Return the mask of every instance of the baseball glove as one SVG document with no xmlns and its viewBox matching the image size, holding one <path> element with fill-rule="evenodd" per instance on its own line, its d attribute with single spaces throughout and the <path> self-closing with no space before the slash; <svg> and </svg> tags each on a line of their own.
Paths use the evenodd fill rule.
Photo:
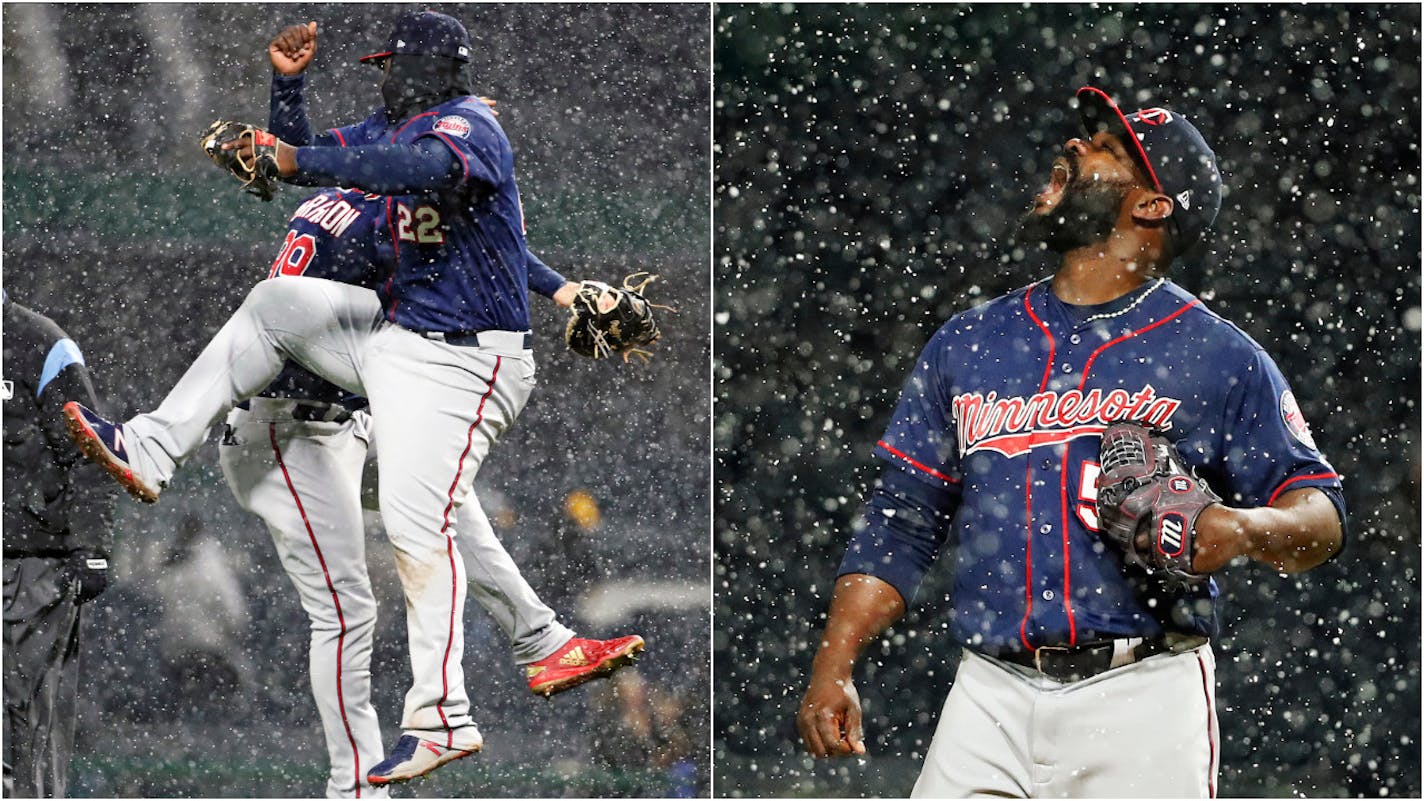
<svg viewBox="0 0 1424 801">
<path fill-rule="evenodd" d="M 246 191 L 259 197 L 264 201 L 272 201 L 277 186 L 278 168 L 276 158 L 277 138 L 268 131 L 251 125 L 230 121 L 219 120 L 211 124 L 200 140 L 200 145 L 204 153 L 217 165 L 230 173 L 240 181 Z M 224 145 L 233 142 L 240 142 L 245 138 L 249 138 L 253 153 L 250 159 L 242 159 L 237 148 L 225 149 Z"/>
<path fill-rule="evenodd" d="M 1173 444 L 1160 433 L 1133 422 L 1117 422 L 1105 429 L 1100 446 L 1101 472 L 1097 481 L 1097 507 L 1100 532 L 1124 551 L 1128 561 L 1154 575 L 1161 575 L 1172 588 L 1183 588 L 1205 580 L 1208 576 L 1192 572 L 1196 520 L 1206 507 L 1221 500 L 1206 484 L 1188 469 Z"/>
<path fill-rule="evenodd" d="M 643 349 L 660 339 L 660 330 L 651 310 L 655 307 L 641 293 L 657 276 L 641 271 L 626 277 L 621 290 L 599 281 L 583 281 L 571 306 L 571 315 L 565 330 L 565 341 L 572 351 L 597 360 L 619 353 L 627 363 L 634 354 L 648 362 L 651 353 Z M 638 277 L 644 277 L 640 283 L 633 283 Z"/>
</svg>

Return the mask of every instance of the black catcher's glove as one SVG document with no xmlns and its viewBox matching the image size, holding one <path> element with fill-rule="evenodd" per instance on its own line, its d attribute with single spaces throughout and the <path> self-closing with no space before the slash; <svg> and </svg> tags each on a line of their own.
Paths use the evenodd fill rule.
<svg viewBox="0 0 1424 801">
<path fill-rule="evenodd" d="M 1159 433 L 1136 423 L 1122 422 L 1112 424 L 1104 431 L 1100 446 L 1101 472 L 1097 481 L 1097 506 L 1100 532 L 1124 551 L 1128 562 L 1163 577 L 1171 588 L 1180 589 L 1205 580 L 1208 576 L 1192 572 L 1196 520 L 1206 507 L 1221 500 L 1204 482 L 1189 471 L 1173 444 Z"/>
<path fill-rule="evenodd" d="M 580 355 L 596 359 L 605 358 L 617 353 L 627 362 L 633 354 L 647 362 L 651 354 L 643 348 L 659 340 L 660 332 L 652 311 L 653 305 L 641 293 L 657 276 L 641 271 L 626 277 L 621 290 L 599 281 L 583 281 L 573 302 L 564 337 L 569 348 Z M 640 283 L 633 283 L 638 277 L 644 277 Z"/>
<path fill-rule="evenodd" d="M 201 149 L 212 161 L 238 179 L 246 191 L 259 197 L 264 201 L 272 201 L 277 186 L 278 168 L 276 158 L 277 138 L 266 130 L 248 124 L 219 120 L 211 124 L 200 140 Z M 248 138 L 254 155 L 249 159 L 242 158 L 237 148 L 225 149 L 224 144 L 241 141 Z"/>
<path fill-rule="evenodd" d="M 62 575 L 67 591 L 75 593 L 78 604 L 83 604 L 95 598 L 106 589 L 108 577 L 108 560 L 91 553 L 79 552 L 70 555 L 62 570 Z"/>
</svg>

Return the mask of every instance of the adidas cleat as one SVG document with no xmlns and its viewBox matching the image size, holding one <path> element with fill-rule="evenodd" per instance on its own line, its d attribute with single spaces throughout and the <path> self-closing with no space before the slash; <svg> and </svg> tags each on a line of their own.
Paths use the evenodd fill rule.
<svg viewBox="0 0 1424 801">
<path fill-rule="evenodd" d="M 526 672 L 530 688 L 533 693 L 547 697 L 595 679 L 604 677 L 635 661 L 646 645 L 638 634 L 607 640 L 573 638 L 550 656 L 526 666 Z"/>
<path fill-rule="evenodd" d="M 425 775 L 447 763 L 478 752 L 483 743 L 477 741 L 472 747 L 463 749 L 446 747 L 408 734 L 403 734 L 388 757 L 368 772 L 367 781 L 372 785 L 383 785 L 408 781 Z"/>
<path fill-rule="evenodd" d="M 122 425 L 112 423 L 93 411 L 76 402 L 67 402 L 62 409 L 71 438 L 87 458 L 105 468 L 110 475 L 133 496 L 146 503 L 156 503 L 161 488 L 142 478 L 134 469 L 127 453 Z"/>
</svg>

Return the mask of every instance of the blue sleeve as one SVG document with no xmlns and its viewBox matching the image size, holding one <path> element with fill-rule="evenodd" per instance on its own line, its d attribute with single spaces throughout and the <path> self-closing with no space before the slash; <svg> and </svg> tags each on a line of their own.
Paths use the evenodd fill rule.
<svg viewBox="0 0 1424 801">
<path fill-rule="evenodd" d="M 352 187 L 376 194 L 391 195 L 447 189 L 457 186 L 461 179 L 461 170 L 449 149 L 433 140 L 424 140 L 411 145 L 386 144 L 345 147 L 302 147 L 297 150 L 298 173 L 291 182 L 307 185 Z"/>
<path fill-rule="evenodd" d="M 1213 466 L 1226 483 L 1224 498 L 1228 505 L 1251 508 L 1271 505 L 1283 492 L 1305 487 L 1341 487 L 1341 478 L 1318 450 L 1293 394 L 1279 369 L 1264 352 L 1257 347 L 1244 372 L 1230 379 L 1221 429 L 1224 433 L 1219 465 Z"/>
<path fill-rule="evenodd" d="M 320 134 L 313 138 L 305 109 L 302 91 L 304 87 L 305 74 L 286 76 L 274 71 L 271 89 L 268 130 L 280 140 L 296 146 L 336 144 L 336 138 L 329 132 Z"/>
<path fill-rule="evenodd" d="M 876 455 L 895 465 L 907 469 L 919 479 L 941 488 L 956 486 L 960 483 L 957 432 L 950 397 L 951 377 L 944 373 L 952 332 L 948 324 L 936 333 L 922 350 L 912 374 L 904 386 L 891 422 L 876 447 Z"/>
<path fill-rule="evenodd" d="M 568 282 L 562 275 L 546 264 L 526 248 L 527 261 L 528 285 L 529 289 L 541 295 L 551 298 L 562 286 Z"/>
<path fill-rule="evenodd" d="M 481 104 L 478 109 L 472 105 L 463 105 L 434 120 L 422 120 L 420 124 L 428 124 L 429 128 L 418 135 L 417 140 L 438 141 L 446 146 L 460 165 L 462 181 L 488 187 L 498 187 L 513 173 L 513 153 L 507 139 L 489 111 Z"/>
<path fill-rule="evenodd" d="M 951 520 L 959 504 L 960 494 L 957 488 L 947 489 L 933 486 L 892 465 L 885 469 L 862 514 L 856 522 L 851 541 L 838 571 L 838 577 L 849 574 L 868 574 L 887 582 L 897 590 L 907 604 L 913 600 L 924 575 L 932 564 L 947 538 Z"/>
</svg>

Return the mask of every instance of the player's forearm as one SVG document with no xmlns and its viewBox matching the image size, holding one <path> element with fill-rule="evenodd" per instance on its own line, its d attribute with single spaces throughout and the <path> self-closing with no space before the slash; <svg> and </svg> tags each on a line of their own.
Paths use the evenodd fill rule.
<svg viewBox="0 0 1424 801">
<path fill-rule="evenodd" d="M 312 141 L 312 134 L 306 113 L 302 95 L 304 84 L 304 75 L 300 74 L 289 76 L 274 72 L 271 88 L 268 129 L 279 139 L 289 144 L 300 146 L 309 145 Z"/>
<path fill-rule="evenodd" d="M 903 598 L 891 584 L 863 573 L 840 576 L 834 591 L 827 623 L 821 639 L 820 647 L 813 661 L 812 671 L 839 677 L 849 677 L 856 662 L 867 646 L 904 615 L 906 608 Z"/>
<path fill-rule="evenodd" d="M 1304 488 L 1283 494 L 1273 506 L 1250 509 L 1237 509 L 1216 505 L 1204 511 L 1197 527 L 1197 542 L 1193 568 L 1201 572 L 1211 572 L 1223 566 L 1236 556 L 1243 555 L 1287 573 L 1304 571 L 1319 565 L 1339 551 L 1343 541 L 1341 521 L 1335 506 L 1322 492 L 1313 488 Z"/>
<path fill-rule="evenodd" d="M 460 168 L 449 149 L 435 141 L 423 141 L 414 145 L 369 145 L 346 148 L 336 147 L 304 147 L 296 149 L 294 156 L 297 182 L 312 185 L 348 186 L 379 194 L 391 195 L 451 188 L 460 182 Z"/>
</svg>

